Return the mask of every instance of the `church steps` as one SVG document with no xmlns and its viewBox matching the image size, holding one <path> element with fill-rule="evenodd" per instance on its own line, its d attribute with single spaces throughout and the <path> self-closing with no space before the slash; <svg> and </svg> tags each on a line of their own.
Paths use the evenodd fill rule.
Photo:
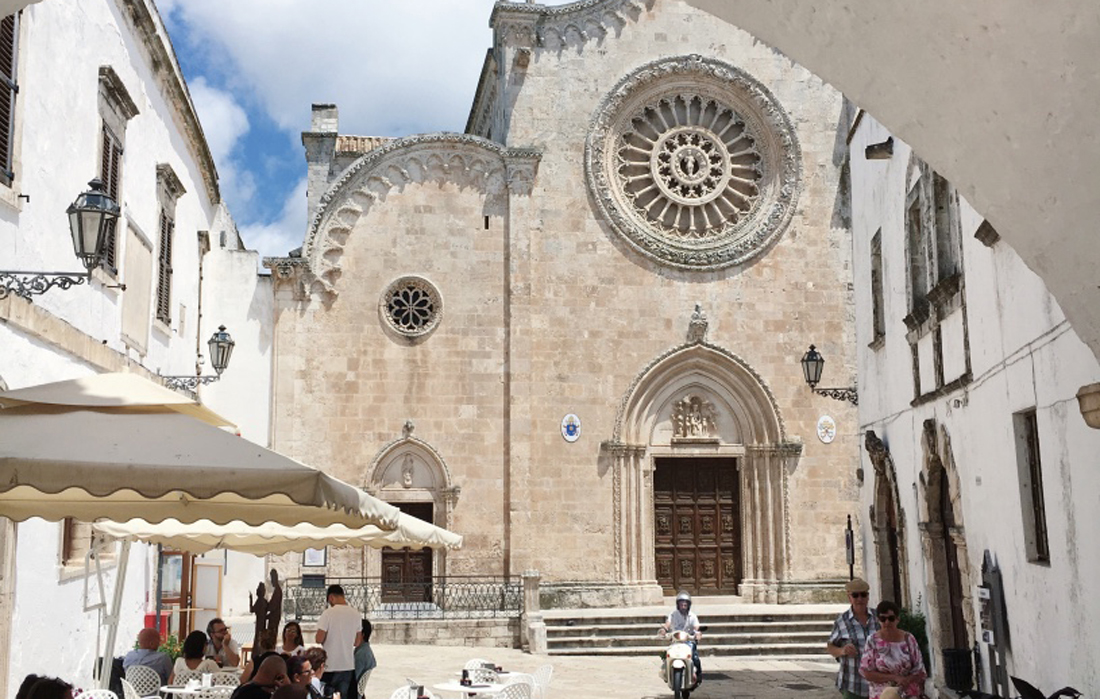
<svg viewBox="0 0 1100 699">
<path fill-rule="evenodd" d="M 730 613 L 709 613 L 704 620 L 707 630 L 700 650 L 702 655 L 813 660 L 829 659 L 824 649 L 836 615 L 834 611 L 808 610 L 803 612 L 787 607 L 778 612 L 756 610 Z M 655 634 L 662 618 L 648 612 L 635 614 L 625 610 L 608 611 L 605 615 L 588 611 L 573 616 L 560 612 L 545 619 L 549 655 L 659 655 L 668 645 Z"/>
</svg>

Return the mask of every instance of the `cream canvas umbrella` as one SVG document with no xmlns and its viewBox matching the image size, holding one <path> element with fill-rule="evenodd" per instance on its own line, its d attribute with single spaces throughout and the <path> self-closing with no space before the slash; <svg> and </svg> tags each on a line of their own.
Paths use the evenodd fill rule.
<svg viewBox="0 0 1100 699">
<path fill-rule="evenodd" d="M 169 519 L 159 523 L 152 523 L 139 519 L 122 522 L 101 521 L 93 526 L 100 532 L 111 537 L 161 545 L 198 554 L 221 548 L 255 555 L 282 554 L 329 546 L 366 546 L 371 547 L 457 549 L 462 545 L 462 536 L 403 513 L 398 516 L 397 528 L 389 531 L 370 525 L 358 529 L 336 524 L 324 527 L 308 524 L 289 526 L 270 523 L 254 526 L 239 522 L 219 524 L 204 520 L 188 524 Z"/>
<path fill-rule="evenodd" d="M 34 404 L 97 408 L 150 408 L 157 407 L 192 416 L 216 426 L 232 426 L 230 422 L 200 403 L 135 374 L 123 373 L 105 373 L 7 391 L 0 394 L 0 407 Z"/>
<path fill-rule="evenodd" d="M 289 525 L 306 522 L 322 526 L 342 524 L 355 528 L 372 525 L 392 531 L 401 511 L 351 485 L 216 427 L 227 422 L 205 407 L 133 375 L 108 375 L 0 393 L 0 488 L 0 515 L 19 522 L 35 516 L 54 521 L 67 517 L 88 521 L 105 518 L 123 521 L 136 518 L 157 522 L 172 518 L 185 523 L 203 519 L 224 523 L 237 520 L 256 525 L 272 522 Z M 108 626 L 105 663 L 113 651 L 130 541 L 122 541 L 113 600 L 104 622 Z M 99 679 L 104 685 L 110 677 L 103 666 Z"/>
<path fill-rule="evenodd" d="M 28 404 L 0 410 L 0 515 L 20 522 L 33 516 L 56 521 L 68 516 L 85 521 L 107 518 L 118 521 L 140 518 L 155 522 L 170 518 L 186 522 L 206 519 L 221 523 L 239 520 L 253 525 L 274 522 L 290 525 L 306 522 L 322 526 L 339 523 L 357 528 L 371 523 L 384 529 L 396 528 L 399 510 L 352 485 L 185 414 L 157 408 L 80 408 L 40 404 Z"/>
</svg>

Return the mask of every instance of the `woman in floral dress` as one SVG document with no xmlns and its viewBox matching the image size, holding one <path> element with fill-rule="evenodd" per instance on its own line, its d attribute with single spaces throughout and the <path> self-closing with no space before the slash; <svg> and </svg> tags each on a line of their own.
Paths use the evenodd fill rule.
<svg viewBox="0 0 1100 699">
<path fill-rule="evenodd" d="M 869 699 L 882 699 L 884 690 L 893 686 L 901 697 L 912 698 L 921 697 L 924 681 L 927 676 L 919 647 L 914 637 L 897 626 L 900 613 L 898 605 L 891 601 L 881 601 L 876 610 L 881 629 L 868 638 L 861 657 L 860 672 L 869 682 L 870 690 Z M 888 691 L 887 696 L 894 694 Z"/>
</svg>

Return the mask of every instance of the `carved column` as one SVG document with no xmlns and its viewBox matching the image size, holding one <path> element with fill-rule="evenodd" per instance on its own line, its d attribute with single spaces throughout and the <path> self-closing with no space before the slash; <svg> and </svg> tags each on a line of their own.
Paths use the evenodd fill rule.
<svg viewBox="0 0 1100 699">
<path fill-rule="evenodd" d="M 742 539 L 745 552 L 745 568 L 742 594 L 752 601 L 772 603 L 780 601 L 781 586 L 789 578 L 789 519 L 787 474 L 792 459 L 796 459 L 802 450 L 800 444 L 753 445 L 747 448 L 742 478 L 742 528 Z"/>
</svg>

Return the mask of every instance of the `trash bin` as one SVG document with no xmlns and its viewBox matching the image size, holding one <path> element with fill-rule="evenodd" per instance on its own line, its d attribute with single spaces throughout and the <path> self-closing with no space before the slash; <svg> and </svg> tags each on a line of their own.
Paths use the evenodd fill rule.
<svg viewBox="0 0 1100 699">
<path fill-rule="evenodd" d="M 969 691 L 973 685 L 973 668 L 971 650 L 963 647 L 962 649 L 943 649 L 944 673 L 945 682 L 947 687 L 958 692 Z"/>
</svg>

